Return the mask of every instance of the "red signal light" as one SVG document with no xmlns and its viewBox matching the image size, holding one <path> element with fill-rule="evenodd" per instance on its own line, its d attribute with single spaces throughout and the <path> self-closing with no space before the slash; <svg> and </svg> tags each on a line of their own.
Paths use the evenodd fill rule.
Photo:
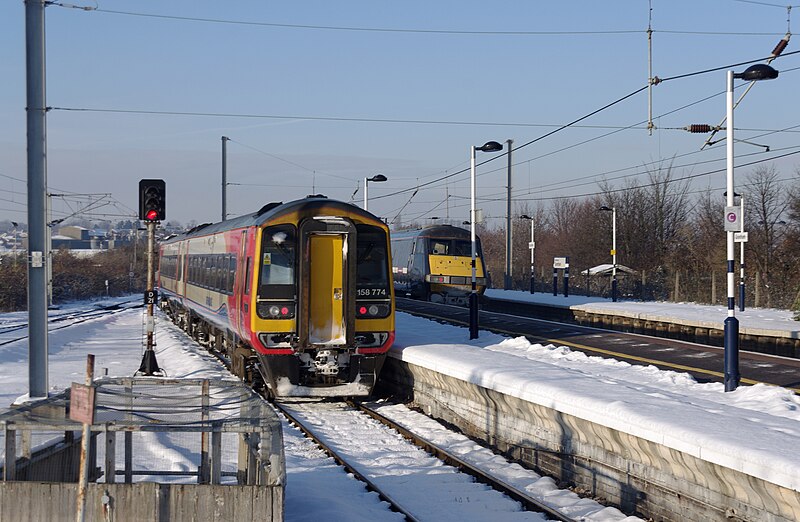
<svg viewBox="0 0 800 522">
<path fill-rule="evenodd" d="M 366 315 L 367 313 L 367 307 L 365 306 L 361 306 L 359 309 L 359 313 L 362 315 Z"/>
<path fill-rule="evenodd" d="M 153 209 L 151 209 L 146 212 L 145 219 L 149 221 L 154 221 L 158 219 L 158 214 L 157 210 Z"/>
<path fill-rule="evenodd" d="M 289 314 L 289 308 L 284 306 L 284 307 L 281 308 L 281 315 L 283 315 L 285 316 Z"/>
</svg>

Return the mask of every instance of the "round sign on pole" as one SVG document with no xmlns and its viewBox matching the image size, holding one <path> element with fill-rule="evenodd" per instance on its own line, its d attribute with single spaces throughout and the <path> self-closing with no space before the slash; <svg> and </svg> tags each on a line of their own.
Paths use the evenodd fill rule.
<svg viewBox="0 0 800 522">
<path fill-rule="evenodd" d="M 725 211 L 724 230 L 730 232 L 737 232 L 741 230 L 740 221 L 740 207 L 736 206 L 729 206 L 725 207 Z"/>
</svg>

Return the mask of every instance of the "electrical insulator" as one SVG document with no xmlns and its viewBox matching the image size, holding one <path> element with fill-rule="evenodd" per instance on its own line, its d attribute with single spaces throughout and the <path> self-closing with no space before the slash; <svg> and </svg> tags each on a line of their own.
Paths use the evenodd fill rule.
<svg viewBox="0 0 800 522">
<path fill-rule="evenodd" d="M 712 127 L 707 124 L 691 124 L 685 129 L 692 133 L 709 133 L 712 131 Z"/>
<path fill-rule="evenodd" d="M 785 49 L 788 45 L 789 41 L 788 39 L 788 35 L 781 40 L 779 42 L 773 50 L 771 54 L 773 55 L 771 56 L 777 57 L 781 55 L 781 54 Z"/>
</svg>

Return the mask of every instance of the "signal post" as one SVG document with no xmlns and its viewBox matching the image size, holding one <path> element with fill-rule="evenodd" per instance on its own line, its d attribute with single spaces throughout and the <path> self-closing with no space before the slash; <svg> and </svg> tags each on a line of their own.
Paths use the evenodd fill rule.
<svg viewBox="0 0 800 522">
<path fill-rule="evenodd" d="M 142 179 L 139 184 L 139 219 L 145 221 L 148 233 L 147 246 L 147 280 L 144 301 L 147 307 L 146 326 L 146 347 L 138 373 L 149 376 L 159 373 L 163 374 L 163 370 L 158 365 L 154 349 L 154 306 L 157 300 L 157 293 L 154 288 L 154 271 L 155 233 L 156 225 L 165 218 L 165 181 L 158 179 Z"/>
</svg>

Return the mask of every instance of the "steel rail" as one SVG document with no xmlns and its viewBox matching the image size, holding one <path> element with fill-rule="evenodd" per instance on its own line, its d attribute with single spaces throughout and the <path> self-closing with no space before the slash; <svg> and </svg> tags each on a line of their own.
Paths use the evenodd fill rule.
<svg viewBox="0 0 800 522">
<path fill-rule="evenodd" d="M 529 511 L 541 512 L 555 520 L 566 522 L 577 522 L 577 519 L 572 518 L 545 504 L 512 485 L 498 478 L 491 475 L 422 437 L 414 433 L 404 426 L 386 417 L 359 401 L 347 400 L 348 404 L 372 417 L 376 420 L 398 432 L 405 438 L 417 446 L 445 463 L 458 469 L 474 477 L 477 481 L 505 494 L 523 505 Z"/>
<path fill-rule="evenodd" d="M 359 472 L 331 448 L 317 437 L 286 409 L 277 400 L 274 405 L 291 423 L 297 427 L 310 439 L 349 473 L 350 473 L 357 479 L 365 483 L 369 490 L 373 491 L 384 501 L 390 504 L 390 509 L 404 515 L 409 522 L 419 522 L 419 519 L 403 507 L 388 494 L 368 478 Z"/>
</svg>

